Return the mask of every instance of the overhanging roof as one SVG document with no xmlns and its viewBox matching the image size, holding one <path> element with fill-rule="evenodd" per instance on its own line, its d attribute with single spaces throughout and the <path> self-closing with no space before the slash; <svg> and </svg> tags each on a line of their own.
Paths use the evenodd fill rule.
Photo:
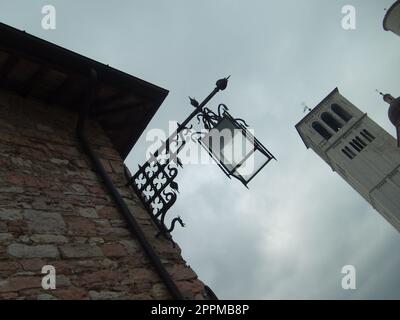
<svg viewBox="0 0 400 320">
<path fill-rule="evenodd" d="M 25 97 L 31 96 L 44 102 L 63 106 L 78 111 L 88 86 L 89 69 L 94 68 L 98 75 L 98 80 L 93 109 L 99 122 L 124 160 L 158 109 L 168 94 L 167 90 L 93 60 L 4 24 L 0 23 L 0 86 L 7 89 L 12 90 Z"/>
</svg>

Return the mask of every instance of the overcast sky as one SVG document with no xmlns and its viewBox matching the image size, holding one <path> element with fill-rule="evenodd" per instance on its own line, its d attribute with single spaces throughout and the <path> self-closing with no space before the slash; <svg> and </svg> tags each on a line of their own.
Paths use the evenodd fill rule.
<svg viewBox="0 0 400 320">
<path fill-rule="evenodd" d="M 0 0 L 0 21 L 168 89 L 170 93 L 148 128 L 168 129 L 168 121 L 181 121 L 193 110 L 187 100 L 188 94 L 202 100 L 214 87 L 215 80 L 231 74 L 230 85 L 209 104 L 213 108 L 224 101 L 234 116 L 246 119 L 260 141 L 278 158 L 277 162 L 267 165 L 251 183 L 248 190 L 236 180 L 230 180 L 214 165 L 187 165 L 179 174 L 180 197 L 168 215 L 181 215 L 188 227 L 174 230 L 174 237 L 182 248 L 184 257 L 201 279 L 213 289 L 219 298 L 235 299 L 352 298 L 400 298 L 400 234 L 313 152 L 306 149 L 294 126 L 304 115 L 302 102 L 313 107 L 336 87 L 348 99 L 393 135 L 394 130 L 387 118 L 387 106 L 376 93 L 375 88 L 399 96 L 400 38 L 382 28 L 384 13 L 395 0 L 298 0 L 276 1 L 213 0 L 79 1 L 52 1 Z M 46 4 L 53 4 L 57 11 L 57 29 L 49 32 L 41 28 L 41 7 Z M 345 265 L 355 265 L 357 272 L 357 289 L 348 291 L 341 289 L 341 268 Z M 126 161 L 133 172 L 145 158 L 145 151 L 149 145 L 143 136 Z M 342 6 L 350 4 L 356 8 L 356 30 L 347 31 L 341 28 Z"/>
</svg>

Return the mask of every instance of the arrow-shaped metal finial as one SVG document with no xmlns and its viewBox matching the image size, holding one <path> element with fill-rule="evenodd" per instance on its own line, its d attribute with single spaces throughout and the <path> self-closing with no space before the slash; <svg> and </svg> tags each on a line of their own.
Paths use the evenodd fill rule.
<svg viewBox="0 0 400 320">
<path fill-rule="evenodd" d="M 199 102 L 195 99 L 189 96 L 190 101 L 191 105 L 195 107 L 196 109 L 199 105 Z"/>
</svg>

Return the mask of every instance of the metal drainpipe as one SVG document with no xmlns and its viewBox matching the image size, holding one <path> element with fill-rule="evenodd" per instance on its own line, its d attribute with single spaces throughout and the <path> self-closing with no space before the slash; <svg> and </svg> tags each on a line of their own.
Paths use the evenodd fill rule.
<svg viewBox="0 0 400 320">
<path fill-rule="evenodd" d="M 145 252 L 174 299 L 183 300 L 184 298 L 182 294 L 163 265 L 160 259 L 147 239 L 116 187 L 104 168 L 100 160 L 91 147 L 85 132 L 85 124 L 90 114 L 90 110 L 95 94 L 95 88 L 97 81 L 97 72 L 93 69 L 91 69 L 89 87 L 85 102 L 80 115 L 76 129 L 77 135 L 83 149 L 91 160 L 99 175 L 103 180 L 117 206 L 123 215 L 127 222 L 130 230 L 139 241 Z"/>
</svg>

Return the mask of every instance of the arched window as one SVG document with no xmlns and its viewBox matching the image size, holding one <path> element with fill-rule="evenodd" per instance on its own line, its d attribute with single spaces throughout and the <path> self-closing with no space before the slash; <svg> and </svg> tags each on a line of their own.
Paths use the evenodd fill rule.
<svg viewBox="0 0 400 320">
<path fill-rule="evenodd" d="M 336 104 L 332 104 L 331 108 L 334 113 L 340 117 L 343 121 L 348 122 L 352 117 L 347 111 L 343 109 L 340 105 Z"/>
<path fill-rule="evenodd" d="M 342 124 L 337 121 L 330 113 L 324 112 L 321 116 L 321 118 L 330 128 L 336 132 L 341 128 L 342 128 Z"/>
<path fill-rule="evenodd" d="M 327 140 L 331 138 L 332 134 L 318 122 L 313 122 L 312 126 L 314 130 L 316 130 L 323 138 Z"/>
</svg>

